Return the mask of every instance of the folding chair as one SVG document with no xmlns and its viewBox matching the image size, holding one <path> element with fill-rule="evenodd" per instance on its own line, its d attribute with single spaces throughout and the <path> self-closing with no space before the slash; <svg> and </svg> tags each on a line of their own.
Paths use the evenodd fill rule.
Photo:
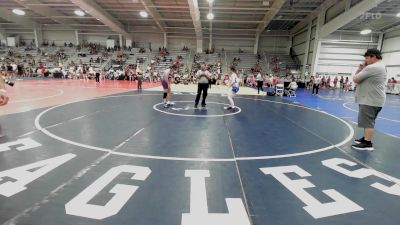
<svg viewBox="0 0 400 225">
<path fill-rule="evenodd" d="M 292 86 L 292 87 L 288 89 L 287 94 L 288 97 L 296 97 L 296 89 L 298 88 L 297 84 L 296 86 Z"/>
<path fill-rule="evenodd" d="M 276 96 L 283 96 L 284 92 L 284 85 L 282 84 L 276 84 L 276 86 L 275 90 Z"/>
</svg>

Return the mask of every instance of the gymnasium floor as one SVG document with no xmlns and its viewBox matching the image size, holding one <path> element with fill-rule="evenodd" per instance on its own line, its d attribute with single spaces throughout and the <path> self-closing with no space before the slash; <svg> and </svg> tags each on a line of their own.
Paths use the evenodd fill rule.
<svg viewBox="0 0 400 225">
<path fill-rule="evenodd" d="M 157 84 L 144 84 L 144 91 L 135 90 L 136 84 L 123 81 L 107 81 L 99 85 L 91 81 L 37 80 L 33 81 L 19 81 L 14 88 L 8 88 L 11 103 L 0 109 L 0 126 L 5 137 L 0 138 L 0 225 L 76 225 L 80 224 L 135 225 L 352 225 L 400 225 L 400 219 L 400 109 L 399 96 L 390 96 L 378 120 L 373 152 L 360 152 L 351 149 L 352 140 L 362 135 L 355 123 L 358 109 L 353 99 L 354 93 L 322 90 L 319 96 L 311 96 L 308 90 L 298 90 L 296 98 L 266 97 L 249 88 L 241 88 L 240 93 L 235 99 L 238 108 L 231 111 L 223 110 L 227 103 L 224 88 L 212 86 L 206 109 L 193 109 L 195 87 L 173 86 L 175 107 L 164 109 L 160 103 L 162 94 Z"/>
</svg>

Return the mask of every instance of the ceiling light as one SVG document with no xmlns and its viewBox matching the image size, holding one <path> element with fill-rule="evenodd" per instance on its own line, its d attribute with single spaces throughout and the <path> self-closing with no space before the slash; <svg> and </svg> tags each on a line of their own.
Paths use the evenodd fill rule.
<svg viewBox="0 0 400 225">
<path fill-rule="evenodd" d="M 145 11 L 140 11 L 140 13 L 139 13 L 141 17 L 147 18 L 148 17 L 148 13 Z"/>
<path fill-rule="evenodd" d="M 207 14 L 207 19 L 211 20 L 214 19 L 214 14 L 210 12 L 210 13 Z"/>
<path fill-rule="evenodd" d="M 17 15 L 20 15 L 21 16 L 26 14 L 25 11 L 24 11 L 20 9 L 13 9 L 12 12 Z"/>
<path fill-rule="evenodd" d="M 81 10 L 75 10 L 74 13 L 78 16 L 83 16 L 86 14 Z"/>
<path fill-rule="evenodd" d="M 371 33 L 373 31 L 370 29 L 365 29 L 361 31 L 360 34 L 362 35 L 366 35 Z"/>
<path fill-rule="evenodd" d="M 400 12 L 398 13 L 397 13 L 396 17 L 400 17 Z"/>
</svg>

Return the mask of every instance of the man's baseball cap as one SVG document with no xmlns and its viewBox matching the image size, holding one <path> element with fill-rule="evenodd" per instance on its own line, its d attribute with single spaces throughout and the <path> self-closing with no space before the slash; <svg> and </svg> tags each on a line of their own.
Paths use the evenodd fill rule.
<svg viewBox="0 0 400 225">
<path fill-rule="evenodd" d="M 368 56 L 372 56 L 381 57 L 382 55 L 381 51 L 380 51 L 377 49 L 368 49 L 364 55 L 364 57 Z"/>
</svg>

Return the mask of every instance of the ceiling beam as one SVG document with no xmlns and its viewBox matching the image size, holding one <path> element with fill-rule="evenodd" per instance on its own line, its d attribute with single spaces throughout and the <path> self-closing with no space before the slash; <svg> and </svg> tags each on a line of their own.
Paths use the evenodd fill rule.
<svg viewBox="0 0 400 225">
<path fill-rule="evenodd" d="M 167 13 L 174 14 L 178 13 L 183 14 L 189 14 L 189 11 L 185 9 L 175 9 L 177 10 L 169 9 L 158 9 L 157 12 L 162 13 Z M 137 13 L 141 11 L 143 9 L 118 9 L 108 8 L 110 9 L 106 9 L 106 11 L 113 12 L 117 12 L 127 14 L 134 12 Z M 230 10 L 232 11 L 217 11 L 218 14 L 241 15 L 249 15 L 249 12 L 245 11 L 234 11 Z M 298 15 L 302 15 L 309 14 L 310 11 L 301 12 L 284 12 L 282 10 L 278 12 L 281 15 L 288 15 L 292 16 L 295 13 Z M 263 15 L 266 13 L 263 11 L 254 11 L 250 13 L 253 15 Z M 203 13 L 208 13 L 208 9 L 201 9 L 200 12 Z M 154 8 L 150 7 L 148 7 L 152 9 Z"/>
<path fill-rule="evenodd" d="M 143 5 L 145 9 L 150 15 L 153 19 L 154 21 L 160 29 L 164 32 L 165 32 L 165 29 L 166 25 L 164 21 L 162 21 L 162 18 L 158 11 L 153 7 L 154 5 L 152 1 L 150 0 L 141 0 L 141 2 Z"/>
<path fill-rule="evenodd" d="M 282 13 L 308 13 L 306 14 L 310 13 L 312 13 L 315 11 L 313 10 L 305 10 L 293 9 L 291 10 L 283 9 L 279 11 L 280 15 Z"/>
<path fill-rule="evenodd" d="M 266 13 L 263 19 L 259 25 L 258 24 L 256 36 L 262 33 L 264 30 L 273 19 L 275 16 L 279 11 L 284 4 L 286 0 L 275 0 L 272 5 L 271 7 Z"/>
<path fill-rule="evenodd" d="M 258 24 L 262 23 L 265 21 L 257 20 L 252 21 L 242 20 L 235 20 L 223 19 L 219 19 L 217 20 L 213 20 L 213 23 L 239 23 Z M 186 22 L 192 22 L 193 20 L 193 19 L 173 18 L 160 18 L 161 21 L 167 21 Z M 143 19 L 127 18 L 118 17 L 117 19 L 121 21 L 148 21 L 147 19 Z M 271 20 L 282 21 L 298 21 L 302 19 L 273 19 Z M 200 22 L 209 22 L 209 20 L 205 19 L 204 20 L 200 20 Z"/>
<path fill-rule="evenodd" d="M 254 31 L 255 33 L 256 29 L 239 28 L 211 28 L 215 31 Z M 178 29 L 189 30 L 194 30 L 194 28 L 192 27 L 164 27 L 167 29 L 175 29 L 180 30 Z M 201 29 L 205 30 L 209 30 L 209 28 L 208 27 L 204 27 Z M 150 27 L 151 29 L 151 26 Z"/>
<path fill-rule="evenodd" d="M 122 23 L 121 23 L 117 20 L 100 6 L 95 2 L 92 0 L 69 0 L 73 3 L 78 6 L 92 16 L 100 20 L 103 24 L 107 25 L 110 29 L 124 36 L 125 38 L 130 39 L 131 35 L 126 31 Z"/>
<path fill-rule="evenodd" d="M 214 31 L 247 31 L 251 32 L 251 31 L 255 32 L 256 30 L 256 29 L 240 28 L 213 28 Z M 210 29 L 207 27 L 202 28 L 206 30 Z"/>
<path fill-rule="evenodd" d="M 41 5 L 41 2 L 37 0 L 31 0 L 28 2 L 33 3 L 29 5 L 25 1 L 19 0 L 15 0 L 13 1 L 26 8 L 27 8 L 40 15 L 50 18 L 54 21 L 61 24 L 66 24 L 77 23 L 77 21 L 73 19 L 69 18 L 61 18 L 60 16 L 64 15 L 65 16 L 64 14 L 56 10 L 45 5 Z M 37 5 L 31 5 L 35 3 Z"/>
<path fill-rule="evenodd" d="M 385 30 L 384 32 L 386 35 L 386 33 L 394 31 L 400 29 L 400 24 L 398 25 L 396 25 L 392 27 Z"/>
<path fill-rule="evenodd" d="M 310 24 L 314 18 L 317 18 L 319 13 L 326 10 L 338 2 L 340 0 L 325 0 L 318 8 L 313 11 L 302 21 L 298 23 L 295 27 L 291 29 L 291 33 L 294 34 L 296 33 L 307 26 L 309 22 Z"/>
<path fill-rule="evenodd" d="M 190 14 L 192 18 L 193 24 L 195 29 L 196 37 L 197 40 L 201 40 L 203 39 L 202 26 L 200 19 L 200 13 L 198 4 L 198 0 L 188 0 L 189 8 L 190 10 Z"/>
<path fill-rule="evenodd" d="M 94 20 L 97 18 L 85 16 L 84 17 L 76 16 L 65 16 L 55 15 L 53 16 L 34 16 L 30 17 L 28 16 L 25 18 L 36 19 L 44 19 L 48 18 L 52 19 L 55 18 L 55 19 L 59 18 L 74 19 L 87 20 L 90 19 Z M 75 20 L 75 24 L 76 23 L 78 22 Z"/>
<path fill-rule="evenodd" d="M 218 6 L 220 7 L 213 7 L 213 10 L 231 10 L 244 11 L 242 10 L 251 11 L 264 11 L 272 9 L 270 8 L 251 7 L 224 7 Z M 181 5 L 183 6 L 169 5 L 170 6 L 163 5 L 165 6 L 157 5 L 152 6 L 159 9 L 190 9 L 190 7 Z M 207 9 L 207 11 L 209 7 L 207 6 L 201 6 L 197 8 L 200 9 Z"/>
<path fill-rule="evenodd" d="M 400 25 L 400 21 L 397 21 L 388 25 L 384 25 L 386 26 L 380 28 L 381 31 L 385 32 L 393 27 L 397 27 L 395 26 Z"/>
<path fill-rule="evenodd" d="M 50 7 L 48 6 L 64 7 L 71 7 L 75 5 L 71 3 L 31 3 L 34 1 L 29 1 L 31 2 L 24 3 L 28 6 L 46 6 Z"/>
<path fill-rule="evenodd" d="M 47 26 L 51 26 L 60 27 L 67 29 L 73 27 L 78 27 L 76 26 L 85 27 L 107 27 L 108 29 L 108 26 L 103 24 L 63 24 L 66 26 L 60 26 L 60 24 L 42 24 L 43 27 Z M 69 27 L 66 27 L 67 26 Z"/>
<path fill-rule="evenodd" d="M 0 8 L 0 17 L 8 21 L 13 22 L 17 24 L 25 27 L 34 29 L 35 28 L 39 28 L 40 26 L 41 25 L 37 23 L 32 20 L 24 18 L 23 16 L 18 16 L 13 13 L 8 9 L 6 8 Z"/>
<path fill-rule="evenodd" d="M 355 19 L 360 17 L 360 15 L 374 8 L 381 3 L 385 1 L 386 0 L 373 0 L 375 1 L 367 0 L 363 0 L 348 10 L 338 16 L 332 20 L 321 27 L 320 32 L 320 38 L 323 38 L 347 24 Z"/>
</svg>

